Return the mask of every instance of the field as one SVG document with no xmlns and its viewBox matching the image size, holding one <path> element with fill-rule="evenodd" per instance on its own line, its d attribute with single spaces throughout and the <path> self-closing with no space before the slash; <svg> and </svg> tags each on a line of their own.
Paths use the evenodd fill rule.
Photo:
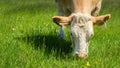
<svg viewBox="0 0 120 68">
<path fill-rule="evenodd" d="M 100 27 L 96 26 L 94 26 L 94 32 L 95 34 L 91 40 L 89 50 L 89 55 L 87 59 L 74 59 L 72 56 L 71 40 L 70 39 L 69 28 L 67 29 L 66 27 L 65 32 L 65 36 L 66 40 L 62 40 L 58 39 L 58 37 L 59 27 L 55 24 L 52 21 L 52 16 L 53 16 L 57 15 L 57 11 L 54 0 L 0 0 L 0 68 L 120 68 L 120 0 L 104 0 L 102 6 L 102 8 L 100 14 L 101 15 L 109 13 L 113 16 L 111 18 L 107 23 L 107 28 Z"/>
</svg>

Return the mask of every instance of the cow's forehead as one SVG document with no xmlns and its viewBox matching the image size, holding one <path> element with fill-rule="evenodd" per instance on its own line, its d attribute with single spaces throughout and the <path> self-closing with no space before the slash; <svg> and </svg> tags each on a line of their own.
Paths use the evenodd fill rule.
<svg viewBox="0 0 120 68">
<path fill-rule="evenodd" d="M 71 21 L 71 26 L 84 26 L 85 24 L 88 25 L 85 23 L 88 23 L 88 21 L 91 21 L 91 16 L 88 14 L 80 14 L 76 13 L 78 14 L 72 14 L 73 18 L 72 23 Z"/>
<path fill-rule="evenodd" d="M 91 15 L 86 13 L 73 13 L 70 15 L 75 16 L 86 16 L 91 17 Z"/>
<path fill-rule="evenodd" d="M 79 22 L 80 21 L 81 21 L 85 22 L 91 19 L 91 15 L 87 14 L 80 14 L 76 13 L 78 14 L 72 14 L 73 18 L 74 19 Z"/>
</svg>

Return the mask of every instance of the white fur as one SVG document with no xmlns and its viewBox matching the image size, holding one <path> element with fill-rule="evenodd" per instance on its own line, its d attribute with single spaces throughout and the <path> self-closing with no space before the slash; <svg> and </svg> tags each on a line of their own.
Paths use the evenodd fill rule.
<svg viewBox="0 0 120 68">
<path fill-rule="evenodd" d="M 93 33 L 93 25 L 91 19 L 90 21 L 91 17 L 91 16 L 87 14 L 80 14 L 76 13 L 78 14 L 72 14 L 73 18 L 73 21 L 71 23 L 71 29 L 72 37 L 75 37 L 71 39 L 76 42 L 73 42 L 76 44 L 72 46 L 75 46 L 74 51 L 74 55 L 77 54 L 78 54 L 82 53 L 87 55 L 88 53 L 88 47 L 89 43 L 88 45 L 89 41 L 89 40 Z"/>
</svg>

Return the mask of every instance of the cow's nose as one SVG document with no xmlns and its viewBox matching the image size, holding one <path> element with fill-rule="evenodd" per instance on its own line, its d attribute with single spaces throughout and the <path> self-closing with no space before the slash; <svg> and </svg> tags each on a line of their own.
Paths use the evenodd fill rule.
<svg viewBox="0 0 120 68">
<path fill-rule="evenodd" d="M 80 58 L 83 59 L 87 57 L 87 55 L 83 53 L 78 53 L 80 54 L 76 54 L 76 58 Z"/>
</svg>

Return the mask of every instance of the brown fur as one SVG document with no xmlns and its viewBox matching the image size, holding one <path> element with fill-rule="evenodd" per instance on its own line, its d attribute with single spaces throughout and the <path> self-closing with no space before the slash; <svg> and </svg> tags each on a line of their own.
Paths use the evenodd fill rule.
<svg viewBox="0 0 120 68">
<path fill-rule="evenodd" d="M 100 9 L 96 9 L 94 8 L 98 7 L 96 8 L 101 7 L 101 6 L 96 5 L 102 2 L 102 0 L 57 0 L 57 3 L 59 3 L 59 5 L 57 5 L 63 8 L 60 10 L 63 10 L 65 14 L 66 15 L 70 15 L 72 13 L 85 13 L 92 14 L 95 15 L 93 14 L 98 10 Z M 94 11 L 94 13 L 92 13 L 93 9 Z M 69 14 L 66 13 L 70 12 L 69 13 Z M 59 9 L 60 8 L 58 8 L 58 9 Z"/>
<path fill-rule="evenodd" d="M 110 18 L 110 14 L 108 14 L 101 16 L 95 17 L 98 15 L 101 8 L 101 4 L 102 0 L 58 0 L 56 1 L 57 3 L 59 12 L 57 13 L 62 13 L 63 15 L 62 16 L 55 16 L 53 17 L 53 21 L 58 25 L 60 26 L 65 25 L 63 24 L 67 25 L 65 24 L 70 24 L 71 20 L 72 20 L 72 16 L 70 16 L 72 13 L 75 13 L 88 14 L 92 16 L 92 20 L 94 25 L 103 25 L 105 21 L 109 19 Z M 69 17 L 63 17 L 64 14 L 66 16 L 67 16 Z M 60 24 L 61 22 L 62 24 L 62 25 Z"/>
</svg>

